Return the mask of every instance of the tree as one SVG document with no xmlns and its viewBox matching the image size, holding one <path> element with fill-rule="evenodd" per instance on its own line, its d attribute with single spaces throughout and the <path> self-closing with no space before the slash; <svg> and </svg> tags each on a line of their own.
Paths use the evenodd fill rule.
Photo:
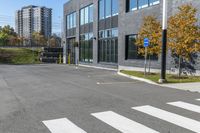
<svg viewBox="0 0 200 133">
<path fill-rule="evenodd" d="M 50 39 L 49 41 L 50 47 L 56 47 L 61 45 L 61 38 L 59 37 L 55 34 L 53 34 Z"/>
<path fill-rule="evenodd" d="M 143 45 L 144 43 L 144 39 L 147 38 L 149 39 L 150 43 L 150 44 L 148 48 L 149 65 L 149 73 L 150 71 L 150 66 L 151 56 L 153 55 L 157 55 L 157 57 L 160 53 L 161 47 L 161 38 L 162 34 L 161 31 L 162 31 L 160 22 L 155 18 L 157 17 L 151 16 L 147 16 L 143 18 L 143 23 L 140 28 L 137 39 L 136 40 L 136 44 L 138 48 L 138 54 L 145 56 L 145 49 Z"/>
<path fill-rule="evenodd" d="M 174 15 L 169 18 L 168 37 L 168 43 L 173 55 L 174 55 L 178 56 L 179 60 L 178 67 L 179 72 L 178 74 L 180 78 L 182 71 L 181 65 L 183 61 L 183 60 L 190 61 L 191 57 L 192 54 L 197 52 L 200 51 L 200 30 L 197 24 L 198 19 L 196 18 L 197 10 L 198 9 L 194 8 L 191 4 L 187 4 L 179 7 L 178 8 L 178 13 Z"/>
<path fill-rule="evenodd" d="M 9 45 L 7 44 L 11 42 L 9 41 L 12 40 L 12 43 L 16 43 L 16 39 L 13 39 L 17 37 L 17 33 L 15 33 L 13 28 L 8 25 L 7 26 L 1 27 L 0 28 L 0 44 L 3 45 Z"/>
<path fill-rule="evenodd" d="M 44 35 L 40 32 L 35 32 L 32 34 L 32 38 L 35 44 L 39 45 L 43 45 L 42 46 L 47 44 L 47 40 Z"/>
</svg>

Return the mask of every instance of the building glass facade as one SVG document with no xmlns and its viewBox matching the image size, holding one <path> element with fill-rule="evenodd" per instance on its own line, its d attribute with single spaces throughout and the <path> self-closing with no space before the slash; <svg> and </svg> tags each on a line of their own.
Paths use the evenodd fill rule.
<svg viewBox="0 0 200 133">
<path fill-rule="evenodd" d="M 102 19 L 109 18 L 109 17 L 118 15 L 119 9 L 119 0 L 99 0 L 99 17 L 100 21 Z"/>
<path fill-rule="evenodd" d="M 126 0 L 126 6 L 127 4 L 126 8 L 127 6 L 127 11 L 132 11 L 140 9 L 149 7 L 150 6 L 156 5 L 160 3 L 160 0 Z"/>
<path fill-rule="evenodd" d="M 98 44 L 98 62 L 113 63 L 117 63 L 118 61 L 118 25 L 113 25 L 113 21 L 117 21 L 118 21 L 118 17 L 116 17 L 118 15 L 119 11 L 119 0 L 99 0 L 99 26 L 98 39 L 99 37 Z M 115 17 L 115 20 L 114 19 Z M 108 25 L 105 25 L 106 24 Z"/>
<path fill-rule="evenodd" d="M 93 21 L 93 5 L 94 4 L 90 5 L 81 9 L 80 12 L 80 25 L 89 24 L 87 23 L 92 23 Z"/>
<path fill-rule="evenodd" d="M 136 44 L 137 34 L 133 34 L 135 35 L 127 35 L 126 38 L 125 45 L 126 43 L 125 50 L 125 59 L 128 60 L 139 59 L 144 60 L 144 56 L 138 53 L 138 46 Z M 149 57 L 150 56 L 151 60 L 158 60 L 158 55 L 154 55 L 156 54 L 153 55 L 148 55 L 148 59 Z"/>
<path fill-rule="evenodd" d="M 80 37 L 79 54 L 80 52 L 79 56 L 81 57 L 79 57 L 81 62 L 83 62 L 92 63 L 93 61 L 93 33 L 84 33 L 86 34 L 81 34 Z"/>
<path fill-rule="evenodd" d="M 118 29 L 116 28 L 111 29 L 103 30 L 99 31 L 99 43 L 98 48 L 99 62 L 100 62 L 117 63 L 118 59 Z"/>
<path fill-rule="evenodd" d="M 76 27 L 76 12 L 74 12 L 68 15 L 67 16 L 67 29 L 77 28 Z"/>
<path fill-rule="evenodd" d="M 93 34 L 91 28 L 90 30 L 90 25 L 91 27 L 93 23 L 93 16 L 94 18 L 93 14 L 94 10 L 93 12 L 93 4 L 92 4 L 90 5 L 89 5 L 85 7 L 80 10 L 80 22 L 81 32 L 80 36 L 79 51 L 79 59 L 81 62 L 92 63 L 93 61 Z M 87 26 L 88 24 L 89 26 Z"/>
</svg>

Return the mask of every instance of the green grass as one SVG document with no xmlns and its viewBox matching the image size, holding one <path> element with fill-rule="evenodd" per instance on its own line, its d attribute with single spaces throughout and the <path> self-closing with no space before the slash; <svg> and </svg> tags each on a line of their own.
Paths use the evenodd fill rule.
<svg viewBox="0 0 200 133">
<path fill-rule="evenodd" d="M 31 48 L 0 48 L 0 64 L 12 64 L 16 65 L 27 64 L 35 64 L 42 63 L 39 60 L 39 56 L 40 50 L 39 48 L 37 49 L 32 50 Z"/>
<path fill-rule="evenodd" d="M 167 81 L 167 83 L 183 83 L 196 82 L 200 82 L 200 77 L 196 76 L 183 76 L 179 78 L 179 77 L 175 75 L 168 74 L 166 75 Z M 160 74 L 156 73 L 152 73 L 145 76 L 144 77 L 144 73 L 143 72 L 131 71 L 122 70 L 121 72 L 125 74 L 138 77 L 150 80 L 154 82 L 158 83 L 159 77 L 160 79 Z"/>
</svg>

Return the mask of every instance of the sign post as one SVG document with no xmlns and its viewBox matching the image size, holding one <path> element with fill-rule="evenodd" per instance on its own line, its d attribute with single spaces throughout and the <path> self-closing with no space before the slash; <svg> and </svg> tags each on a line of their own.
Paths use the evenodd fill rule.
<svg viewBox="0 0 200 133">
<path fill-rule="evenodd" d="M 147 58 L 148 52 L 149 40 L 150 39 L 146 38 L 144 40 L 145 53 L 145 57 L 144 70 L 144 74 L 146 77 L 146 73 L 147 63 Z"/>
</svg>

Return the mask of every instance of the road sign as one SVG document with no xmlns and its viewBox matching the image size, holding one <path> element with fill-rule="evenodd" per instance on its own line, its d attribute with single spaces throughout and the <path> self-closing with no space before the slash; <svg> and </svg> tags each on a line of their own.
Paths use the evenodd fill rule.
<svg viewBox="0 0 200 133">
<path fill-rule="evenodd" d="M 146 72 L 147 64 L 147 60 L 148 52 L 149 40 L 150 39 L 146 38 L 144 40 L 145 53 L 145 57 L 144 70 L 144 74 L 146 77 Z"/>
<path fill-rule="evenodd" d="M 149 40 L 150 39 L 146 38 L 144 40 L 144 47 L 148 47 L 149 45 Z"/>
</svg>

